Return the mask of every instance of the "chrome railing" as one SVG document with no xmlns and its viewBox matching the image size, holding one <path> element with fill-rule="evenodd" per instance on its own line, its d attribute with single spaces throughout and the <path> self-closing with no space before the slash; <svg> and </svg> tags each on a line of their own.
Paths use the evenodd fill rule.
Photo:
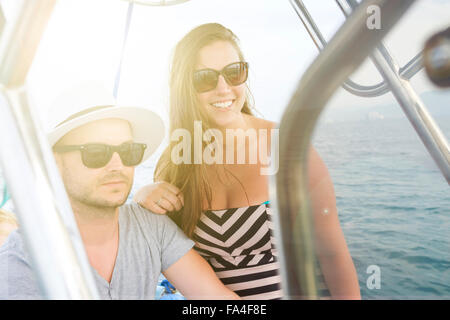
<svg viewBox="0 0 450 320">
<path fill-rule="evenodd" d="M 320 30 L 313 19 L 302 0 L 290 0 L 291 4 L 319 51 L 323 50 L 327 43 Z M 380 96 L 390 91 L 390 89 L 387 82 L 383 81 L 377 84 L 368 86 L 358 84 L 349 79 L 348 79 L 343 83 L 342 87 L 352 94 L 363 97 L 373 97 Z M 423 68 L 422 61 L 422 53 L 418 53 L 415 57 L 410 60 L 406 65 L 399 70 L 401 77 L 405 79 L 410 79 Z M 351 14 L 352 8 L 345 0 L 336 0 L 339 7 L 343 12 L 347 16 Z"/>
<path fill-rule="evenodd" d="M 123 0 L 125 1 L 142 5 L 153 6 L 167 6 L 180 4 L 191 0 Z"/>
<path fill-rule="evenodd" d="M 6 21 L 0 33 L 0 162 L 7 185 L 15 206 L 15 212 L 18 218 L 22 235 L 44 298 L 53 299 L 89 299 L 98 297 L 94 280 L 90 267 L 66 193 L 46 137 L 39 125 L 35 111 L 29 102 L 26 87 L 26 78 L 41 38 L 55 4 L 55 0 L 44 1 L 24 1 L 19 11 L 19 15 L 13 21 Z"/>
<path fill-rule="evenodd" d="M 311 138 L 319 116 L 331 96 L 363 62 L 376 47 L 386 34 L 414 2 L 410 0 L 367 0 L 357 7 L 303 75 L 295 92 L 283 115 L 280 125 L 279 160 L 278 174 L 272 179 L 271 198 L 279 212 L 275 217 L 275 234 L 278 241 L 279 255 L 282 271 L 283 286 L 285 295 L 289 299 L 305 298 L 309 299 L 317 297 L 315 278 L 315 253 L 313 240 L 312 217 L 308 192 L 307 171 L 307 161 Z M 368 30 L 366 22 L 368 17 L 365 9 L 370 5 L 378 6 L 383 20 L 383 29 Z M 273 193 L 276 188 L 276 197 Z"/>
<path fill-rule="evenodd" d="M 359 96 L 372 97 L 378 96 L 391 91 L 402 108 L 405 114 L 411 123 L 431 156 L 440 170 L 449 185 L 450 185 L 450 149 L 447 140 L 419 97 L 415 92 L 408 80 L 412 78 L 415 74 L 423 68 L 422 61 L 422 53 L 418 54 L 409 61 L 404 67 L 400 68 L 394 60 L 384 45 L 380 43 L 374 52 L 370 57 L 384 79 L 382 82 L 371 86 L 363 86 L 356 83 L 349 79 L 346 80 L 342 86 L 349 92 Z M 327 45 L 327 43 L 302 0 L 289 0 L 315 44 L 320 51 Z M 335 0 L 339 7 L 347 18 L 359 4 L 356 0 Z"/>
</svg>

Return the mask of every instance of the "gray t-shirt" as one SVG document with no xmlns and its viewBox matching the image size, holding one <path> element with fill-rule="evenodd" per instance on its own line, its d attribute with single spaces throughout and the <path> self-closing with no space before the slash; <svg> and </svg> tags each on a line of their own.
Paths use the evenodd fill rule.
<svg viewBox="0 0 450 320">
<path fill-rule="evenodd" d="M 183 232 L 167 216 L 154 214 L 135 203 L 130 203 L 119 208 L 119 246 L 115 264 L 110 284 L 104 279 L 91 267 L 101 299 L 154 299 L 158 279 L 160 274 L 188 252 L 193 247 L 194 242 L 185 236 Z M 14 230 L 0 249 L 0 299 L 42 299 L 34 273 L 30 266 L 29 259 L 19 232 Z"/>
</svg>

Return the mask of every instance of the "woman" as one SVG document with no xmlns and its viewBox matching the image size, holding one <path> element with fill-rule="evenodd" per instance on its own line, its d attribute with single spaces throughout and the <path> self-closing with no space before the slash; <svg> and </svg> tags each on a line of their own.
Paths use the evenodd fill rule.
<svg viewBox="0 0 450 320">
<path fill-rule="evenodd" d="M 174 54 L 170 80 L 170 133 L 187 132 L 192 138 L 201 124 L 202 132 L 213 132 L 200 148 L 194 144 L 187 148 L 180 148 L 179 140 L 173 139 L 160 158 L 155 173 L 155 183 L 147 186 L 137 192 L 134 199 L 143 206 L 156 213 L 168 214 L 183 230 L 187 235 L 196 241 L 196 249 L 211 265 L 222 282 L 244 299 L 281 299 L 279 268 L 272 233 L 271 214 L 268 202 L 268 176 L 260 174 L 266 163 L 259 159 L 255 162 L 218 161 L 212 162 L 198 161 L 206 153 L 218 160 L 238 158 L 243 149 L 249 156 L 265 140 L 258 134 L 250 135 L 235 146 L 229 139 L 223 139 L 230 130 L 243 130 L 247 132 L 271 132 L 275 127 L 275 123 L 253 116 L 251 109 L 251 95 L 246 85 L 248 66 L 239 47 L 237 37 L 228 29 L 218 24 L 204 24 L 192 30 L 177 44 Z M 360 298 L 358 283 L 354 266 L 339 225 L 333 188 L 327 169 L 315 150 L 311 146 L 310 157 L 310 190 L 314 207 L 319 261 L 332 298 Z M 270 133 L 268 136 L 266 150 L 270 150 Z M 323 214 L 325 207 L 327 214 Z"/>
</svg>

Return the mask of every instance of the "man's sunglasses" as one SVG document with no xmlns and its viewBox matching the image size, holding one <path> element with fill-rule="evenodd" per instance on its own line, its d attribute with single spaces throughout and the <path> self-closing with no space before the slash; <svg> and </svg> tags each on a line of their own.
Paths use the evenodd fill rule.
<svg viewBox="0 0 450 320">
<path fill-rule="evenodd" d="M 53 151 L 61 153 L 80 150 L 83 164 L 89 168 L 100 168 L 107 165 L 116 151 L 118 153 L 124 166 L 136 166 L 141 162 L 147 145 L 142 143 L 128 143 L 130 142 L 116 146 L 101 144 L 70 145 L 53 147 Z"/>
<path fill-rule="evenodd" d="M 239 85 L 243 83 L 247 80 L 248 74 L 248 62 L 236 62 L 225 66 L 222 70 L 218 71 L 213 69 L 204 69 L 198 70 L 194 72 L 194 86 L 197 92 L 201 93 L 209 91 L 215 89 L 217 85 L 218 81 L 220 75 L 222 75 L 227 83 L 231 86 L 235 86 Z"/>
</svg>

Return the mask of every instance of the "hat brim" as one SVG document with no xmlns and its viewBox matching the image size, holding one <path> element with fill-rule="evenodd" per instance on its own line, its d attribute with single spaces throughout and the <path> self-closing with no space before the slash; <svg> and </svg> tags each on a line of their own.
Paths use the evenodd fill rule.
<svg viewBox="0 0 450 320">
<path fill-rule="evenodd" d="M 143 157 L 143 162 L 147 159 L 154 153 L 161 143 L 164 137 L 164 125 L 162 119 L 155 113 L 149 110 L 142 108 L 119 106 L 115 106 L 91 112 L 68 121 L 58 126 L 46 135 L 51 147 L 65 135 L 72 130 L 80 126 L 94 121 L 111 118 L 118 119 L 122 119 L 128 121 L 131 125 L 134 141 L 140 143 L 145 143 L 147 147 Z"/>
</svg>

